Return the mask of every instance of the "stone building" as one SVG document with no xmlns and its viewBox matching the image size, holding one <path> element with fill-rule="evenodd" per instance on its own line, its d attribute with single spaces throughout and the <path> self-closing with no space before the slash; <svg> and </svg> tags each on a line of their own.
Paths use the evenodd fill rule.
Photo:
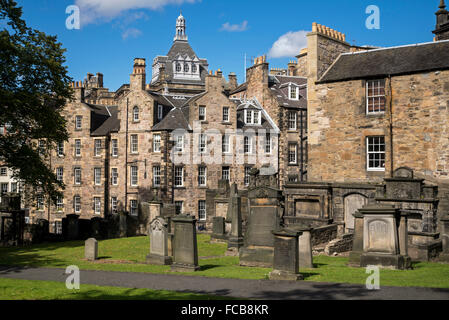
<svg viewBox="0 0 449 320">
<path fill-rule="evenodd" d="M 324 26 L 313 23 L 312 32 L 307 35 L 308 45 L 298 57 L 298 61 L 292 70 L 298 74 L 307 73 L 308 121 L 308 183 L 285 185 L 286 205 L 286 221 L 292 224 L 304 224 L 320 226 L 332 223 L 340 224 L 340 232 L 351 232 L 354 227 L 352 214 L 364 205 L 370 203 L 383 203 L 394 204 L 410 212 L 409 232 L 434 240 L 440 228 L 440 220 L 449 210 L 448 173 L 448 142 L 446 133 L 449 125 L 447 114 L 449 106 L 449 41 L 444 40 L 444 24 L 447 14 L 442 0 L 437 16 L 437 41 L 389 48 L 355 47 L 346 42 L 343 34 Z"/>
</svg>

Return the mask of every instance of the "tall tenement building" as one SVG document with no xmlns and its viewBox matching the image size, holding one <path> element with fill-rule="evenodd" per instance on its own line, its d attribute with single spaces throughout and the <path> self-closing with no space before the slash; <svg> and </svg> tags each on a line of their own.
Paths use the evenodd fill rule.
<svg viewBox="0 0 449 320">
<path fill-rule="evenodd" d="M 114 93 L 103 87 L 103 74 L 88 74 L 86 80 L 73 83 L 75 101 L 68 101 L 64 113 L 68 123 L 69 139 L 47 158 L 57 176 L 66 186 L 64 197 L 59 199 L 56 207 L 40 197 L 30 213 L 31 220 L 48 219 L 55 233 L 60 231 L 62 218 L 70 214 L 75 214 L 84 219 L 107 216 L 123 210 L 134 216 L 139 215 L 139 204 L 148 200 L 149 195 L 155 195 L 163 203 L 175 205 L 177 213 L 188 213 L 196 216 L 201 223 L 209 224 L 213 216 L 226 214 L 213 198 L 227 182 L 236 183 L 242 192 L 249 186 L 250 172 L 255 167 L 270 173 L 277 173 L 280 187 L 286 181 L 305 181 L 307 172 L 306 157 L 307 106 L 306 95 L 307 78 L 301 77 L 269 76 L 265 57 L 259 57 L 254 65 L 248 69 L 247 81 L 239 87 L 236 75 L 231 72 L 227 81 L 220 70 L 209 72 L 207 60 L 198 57 L 188 42 L 185 18 L 181 15 L 176 22 L 176 32 L 171 49 L 166 56 L 157 56 L 153 61 L 151 79 L 148 84 L 146 73 L 147 67 L 145 58 L 135 58 L 129 84 L 124 84 Z"/>
</svg>

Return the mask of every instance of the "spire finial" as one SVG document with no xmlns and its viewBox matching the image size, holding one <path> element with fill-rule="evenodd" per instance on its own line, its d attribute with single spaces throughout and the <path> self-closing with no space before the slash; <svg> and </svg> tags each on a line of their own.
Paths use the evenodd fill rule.
<svg viewBox="0 0 449 320">
<path fill-rule="evenodd" d="M 445 9 L 446 8 L 445 1 L 444 0 L 440 0 L 440 3 L 439 8 L 441 9 Z"/>
</svg>

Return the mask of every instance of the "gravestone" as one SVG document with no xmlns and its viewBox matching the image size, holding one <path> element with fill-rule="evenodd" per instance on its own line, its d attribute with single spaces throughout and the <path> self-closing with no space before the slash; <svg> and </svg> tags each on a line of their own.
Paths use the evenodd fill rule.
<svg viewBox="0 0 449 320">
<path fill-rule="evenodd" d="M 353 247 L 351 252 L 350 252 L 348 265 L 354 267 L 360 267 L 360 259 L 363 252 L 363 237 L 364 231 L 363 214 L 361 214 L 360 209 L 353 214 L 354 218 L 354 234 Z"/>
<path fill-rule="evenodd" d="M 127 231 L 128 227 L 127 225 L 128 215 L 127 213 L 122 211 L 119 215 L 119 236 L 120 238 L 124 238 L 127 237 Z"/>
<path fill-rule="evenodd" d="M 243 246 L 244 242 L 242 231 L 242 221 L 241 202 L 241 198 L 238 193 L 237 185 L 234 183 L 231 188 L 231 196 L 229 202 L 228 216 L 230 217 L 231 223 L 231 231 L 229 236 L 228 245 L 228 251 L 235 251 L 238 253 L 239 249 Z"/>
<path fill-rule="evenodd" d="M 223 217 L 214 217 L 213 220 L 213 232 L 211 236 L 211 239 L 220 241 L 226 240 L 227 237 L 225 231 L 225 218 Z"/>
<path fill-rule="evenodd" d="M 174 225 L 174 238 L 172 244 L 173 248 L 173 263 L 171 266 L 171 270 L 175 272 L 189 272 L 198 271 L 200 268 L 198 264 L 198 254 L 196 228 L 196 220 L 194 217 L 186 215 L 181 215 L 176 217 L 172 218 Z"/>
<path fill-rule="evenodd" d="M 98 259 L 98 241 L 94 238 L 90 238 L 85 241 L 85 259 L 87 259 L 89 261 L 94 261 Z"/>
<path fill-rule="evenodd" d="M 360 259 L 360 266 L 365 267 L 369 265 L 375 265 L 388 268 L 397 269 L 408 269 L 411 265 L 411 260 L 407 252 L 408 233 L 407 230 L 407 214 L 402 212 L 393 206 L 385 205 L 368 205 L 359 210 L 363 217 L 363 253 Z"/>
<path fill-rule="evenodd" d="M 301 231 L 284 230 L 279 231 L 273 231 L 274 239 L 274 248 L 273 271 L 269 275 L 269 280 L 288 280 L 293 281 L 302 280 L 303 278 L 299 271 L 299 257 L 298 238 L 301 234 Z"/>
<path fill-rule="evenodd" d="M 312 247 L 311 236 L 312 228 L 302 228 L 298 230 L 302 233 L 299 237 L 299 268 L 314 268 L 313 262 Z"/>
<path fill-rule="evenodd" d="M 172 259 L 168 253 L 168 237 L 167 222 L 161 217 L 157 217 L 150 223 L 150 227 L 148 232 L 150 236 L 150 253 L 147 257 L 147 263 L 151 264 L 160 265 L 171 265 Z"/>
<path fill-rule="evenodd" d="M 271 267 L 273 264 L 274 248 L 274 236 L 272 232 L 280 230 L 280 220 L 283 214 L 282 195 L 282 191 L 277 188 L 276 183 L 276 179 L 272 177 L 259 176 L 257 171 L 252 171 L 250 188 L 248 191 L 248 196 L 250 203 L 250 212 L 248 222 L 248 228 L 245 234 L 244 246 L 239 250 L 240 265 L 244 266 Z"/>
<path fill-rule="evenodd" d="M 77 240 L 79 237 L 79 216 L 75 214 L 71 214 L 66 216 L 65 220 L 66 230 L 65 238 L 70 241 L 73 240 Z"/>
<path fill-rule="evenodd" d="M 439 260 L 444 262 L 448 262 L 449 264 L 449 216 L 447 216 L 440 219 L 442 223 L 442 230 L 441 234 L 442 238 L 442 250 L 443 250 L 439 257 Z"/>
</svg>

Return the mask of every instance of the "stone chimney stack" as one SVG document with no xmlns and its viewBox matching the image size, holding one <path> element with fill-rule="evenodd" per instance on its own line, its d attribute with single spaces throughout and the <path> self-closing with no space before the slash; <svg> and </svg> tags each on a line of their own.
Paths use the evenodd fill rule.
<svg viewBox="0 0 449 320">
<path fill-rule="evenodd" d="M 443 40 L 449 40 L 449 13 L 446 9 L 445 0 L 440 0 L 439 10 L 435 13 L 436 17 L 436 29 L 432 32 L 436 35 L 435 39 L 436 41 Z"/>
<path fill-rule="evenodd" d="M 235 90 L 238 86 L 237 77 L 235 73 L 233 72 L 228 75 L 229 87 L 230 91 Z"/>
<path fill-rule="evenodd" d="M 98 86 L 99 88 L 103 88 L 103 74 L 101 73 L 97 73 Z"/>
<path fill-rule="evenodd" d="M 75 102 L 84 102 L 84 92 L 85 90 L 82 81 L 75 81 L 77 82 L 73 82 L 69 85 L 74 89 L 74 96 Z"/>
<path fill-rule="evenodd" d="M 130 77 L 130 86 L 131 90 L 145 90 L 146 84 L 146 60 L 142 58 L 135 58 L 134 61 L 133 72 Z"/>
<path fill-rule="evenodd" d="M 297 62 L 295 61 L 290 61 L 288 64 L 288 75 L 291 76 L 295 76 L 296 74 L 296 70 Z"/>
<path fill-rule="evenodd" d="M 220 69 L 215 72 L 215 74 L 211 69 L 208 75 L 206 77 L 206 91 L 211 92 L 211 91 L 222 92 L 224 89 L 224 80 L 223 75 L 221 70 Z"/>
</svg>

